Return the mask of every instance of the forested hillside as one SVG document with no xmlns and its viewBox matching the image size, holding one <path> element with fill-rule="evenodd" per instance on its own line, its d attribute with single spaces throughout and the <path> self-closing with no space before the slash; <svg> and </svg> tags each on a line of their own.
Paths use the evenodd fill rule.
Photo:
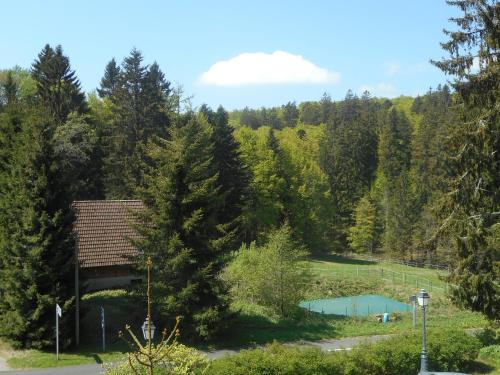
<svg viewBox="0 0 500 375">
<path fill-rule="evenodd" d="M 255 201 L 248 207 L 247 216 L 254 237 L 285 220 L 293 227 L 295 235 L 314 253 L 352 251 L 362 253 L 373 253 L 433 263 L 449 261 L 451 246 L 445 239 L 436 240 L 440 222 L 438 200 L 447 190 L 446 130 L 453 122 L 453 99 L 449 87 L 445 85 L 417 98 L 403 97 L 392 100 L 373 98 L 366 91 L 361 98 L 349 91 L 343 101 L 333 102 L 326 93 L 318 102 L 302 103 L 298 106 L 290 102 L 280 108 L 234 111 L 228 115 L 233 126 L 237 129 L 235 135 L 240 143 L 243 160 L 250 167 L 253 177 L 251 185 Z M 295 113 L 293 120 L 285 120 L 289 111 Z"/>
</svg>

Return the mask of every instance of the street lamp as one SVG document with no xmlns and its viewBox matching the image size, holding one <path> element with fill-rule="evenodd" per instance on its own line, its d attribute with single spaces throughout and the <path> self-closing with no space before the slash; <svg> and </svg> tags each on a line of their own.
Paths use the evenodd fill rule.
<svg viewBox="0 0 500 375">
<path fill-rule="evenodd" d="M 421 367 L 420 374 L 426 374 L 428 370 L 428 360 L 426 346 L 426 308 L 429 302 L 430 298 L 428 293 L 423 288 L 417 296 L 418 303 L 422 310 L 423 314 L 422 337 L 422 342 L 421 363 Z"/>
<path fill-rule="evenodd" d="M 153 340 L 156 328 L 152 320 L 150 325 L 149 317 L 146 317 L 146 319 L 143 324 L 141 328 L 142 328 L 143 335 L 145 340 L 149 342 L 151 340 Z"/>
</svg>

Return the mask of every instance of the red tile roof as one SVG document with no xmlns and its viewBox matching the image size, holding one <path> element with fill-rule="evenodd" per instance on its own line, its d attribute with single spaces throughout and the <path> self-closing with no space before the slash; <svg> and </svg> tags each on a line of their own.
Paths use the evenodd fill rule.
<svg viewBox="0 0 500 375">
<path fill-rule="evenodd" d="M 129 239 L 139 238 L 131 225 L 135 221 L 134 213 L 145 208 L 140 200 L 110 200 L 108 201 L 75 201 L 74 206 L 76 217 L 74 229 L 77 235 L 78 256 L 81 268 L 123 265 L 133 264 L 133 257 L 138 254 L 137 249 L 131 244 Z"/>
</svg>

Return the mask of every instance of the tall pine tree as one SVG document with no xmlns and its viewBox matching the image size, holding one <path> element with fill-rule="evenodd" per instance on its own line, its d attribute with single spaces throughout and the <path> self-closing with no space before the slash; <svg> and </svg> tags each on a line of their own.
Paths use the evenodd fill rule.
<svg viewBox="0 0 500 375">
<path fill-rule="evenodd" d="M 241 243 L 245 238 L 245 234 L 248 228 L 243 215 L 243 211 L 248 203 L 249 197 L 249 187 L 251 175 L 249 169 L 242 161 L 239 149 L 240 145 L 236 140 L 234 136 L 234 129 L 228 124 L 228 114 L 221 105 L 215 113 L 208 107 L 204 105 L 200 108 L 200 112 L 204 114 L 208 122 L 212 125 L 213 129 L 212 137 L 214 146 L 213 160 L 218 174 L 217 184 L 223 199 L 218 211 L 218 222 L 227 224 L 226 232 L 231 233 L 234 238 L 231 245 L 233 250 L 239 247 Z"/>
<path fill-rule="evenodd" d="M 434 63 L 446 73 L 455 76 L 453 85 L 458 95 L 458 109 L 461 115 L 461 123 L 452 129 L 450 158 L 454 177 L 451 183 L 448 205 L 449 216 L 445 222 L 450 224 L 450 231 L 455 239 L 457 260 L 449 280 L 458 287 L 452 289 L 453 300 L 458 304 L 483 313 L 491 319 L 500 319 L 500 260 L 494 248 L 495 241 L 491 240 L 500 224 L 500 63 L 500 2 L 493 0 L 454 0 L 447 3 L 459 8 L 463 15 L 451 20 L 458 26 L 458 30 L 444 32 L 450 39 L 441 45 L 449 54 L 448 58 Z M 477 70 L 473 69 L 476 64 Z"/>
<path fill-rule="evenodd" d="M 409 121 L 403 113 L 391 108 L 387 113 L 381 127 L 378 149 L 379 169 L 379 180 L 378 185 L 382 191 L 381 204 L 384 224 L 383 245 L 385 250 L 399 256 L 404 255 L 411 238 L 412 217 L 412 200 L 409 177 L 411 154 L 410 142 L 411 138 L 411 129 Z"/>
<path fill-rule="evenodd" d="M 156 62 L 150 66 L 143 66 L 143 57 L 140 51 L 134 48 L 124 60 L 116 83 L 111 92 L 108 87 L 111 73 L 107 74 L 111 70 L 118 75 L 117 70 L 108 64 L 103 80 L 105 84 L 100 89 L 109 93 L 109 98 L 112 103 L 113 119 L 103 140 L 106 148 L 106 154 L 104 162 L 105 183 L 106 197 L 116 199 L 129 199 L 137 195 L 136 189 L 143 184 L 143 164 L 147 162 L 145 146 L 151 137 L 158 136 L 164 138 L 168 137 L 170 103 L 169 98 L 173 92 Z"/>
<path fill-rule="evenodd" d="M 80 83 L 70 65 L 69 58 L 63 54 L 62 46 L 58 45 L 54 50 L 48 43 L 40 53 L 37 60 L 33 63 L 31 73 L 32 77 L 36 82 L 38 95 L 41 101 L 49 110 L 51 114 L 57 122 L 61 123 L 65 121 L 71 112 L 85 113 L 87 109 L 86 105 L 85 96 L 81 90 Z"/>
<path fill-rule="evenodd" d="M 185 329 L 204 339 L 209 338 L 224 325 L 228 304 L 225 296 L 226 290 L 219 276 L 227 254 L 227 245 L 230 238 L 225 232 L 220 230 L 219 209 L 224 199 L 219 190 L 217 169 L 213 159 L 212 129 L 203 116 L 188 115 L 187 122 L 173 129 L 170 140 L 157 139 L 149 148 L 149 155 L 154 165 L 147 175 L 143 199 L 148 208 L 141 217 L 143 224 L 138 229 L 144 240 L 138 241 L 137 246 L 144 250 L 144 257 L 151 256 L 153 260 L 155 306 L 163 318 L 173 318 L 178 315 L 182 315 Z"/>
<path fill-rule="evenodd" d="M 47 347 L 54 342 L 53 320 L 56 302 L 63 308 L 64 312 L 61 322 L 64 346 L 69 343 L 74 326 L 71 322 L 74 303 L 74 241 L 72 233 L 73 214 L 70 208 L 71 199 L 59 184 L 57 173 L 58 167 L 52 146 L 53 120 L 45 117 L 40 111 L 34 111 L 23 117 L 22 128 L 11 145 L 17 150 L 9 156 L 9 170 L 0 183 L 0 256 L 2 260 L 0 268 L 0 335 L 6 337 L 17 347 L 29 347 L 40 348 Z"/>
<path fill-rule="evenodd" d="M 326 129 L 326 135 L 321 146 L 322 152 L 321 166 L 328 176 L 337 215 L 337 239 L 340 245 L 345 245 L 348 227 L 352 224 L 352 214 L 357 202 L 369 188 L 374 176 L 376 165 L 376 157 L 377 143 L 376 130 L 377 122 L 368 96 L 361 100 L 349 91 L 336 112 L 329 112 L 329 119 Z"/>
<path fill-rule="evenodd" d="M 100 88 L 96 89 L 98 93 L 101 98 L 111 97 L 113 95 L 114 91 L 118 85 L 120 76 L 120 68 L 117 64 L 114 58 L 106 65 L 104 75 L 100 82 Z"/>
</svg>

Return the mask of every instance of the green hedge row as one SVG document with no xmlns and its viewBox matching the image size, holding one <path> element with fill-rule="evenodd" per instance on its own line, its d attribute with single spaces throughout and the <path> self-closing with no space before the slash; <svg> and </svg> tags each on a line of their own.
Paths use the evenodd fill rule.
<svg viewBox="0 0 500 375">
<path fill-rule="evenodd" d="M 211 375 L 322 375 L 414 375 L 418 373 L 420 365 L 421 336 L 415 333 L 404 335 L 400 335 L 373 344 L 360 346 L 350 352 L 324 353 L 316 348 L 303 349 L 277 344 L 271 344 L 264 350 L 259 349 L 242 351 L 240 354 L 213 361 L 206 374 Z M 481 347 L 480 341 L 460 331 L 446 331 L 430 334 L 428 338 L 429 366 L 432 371 L 462 371 L 472 361 L 476 358 Z"/>
</svg>

